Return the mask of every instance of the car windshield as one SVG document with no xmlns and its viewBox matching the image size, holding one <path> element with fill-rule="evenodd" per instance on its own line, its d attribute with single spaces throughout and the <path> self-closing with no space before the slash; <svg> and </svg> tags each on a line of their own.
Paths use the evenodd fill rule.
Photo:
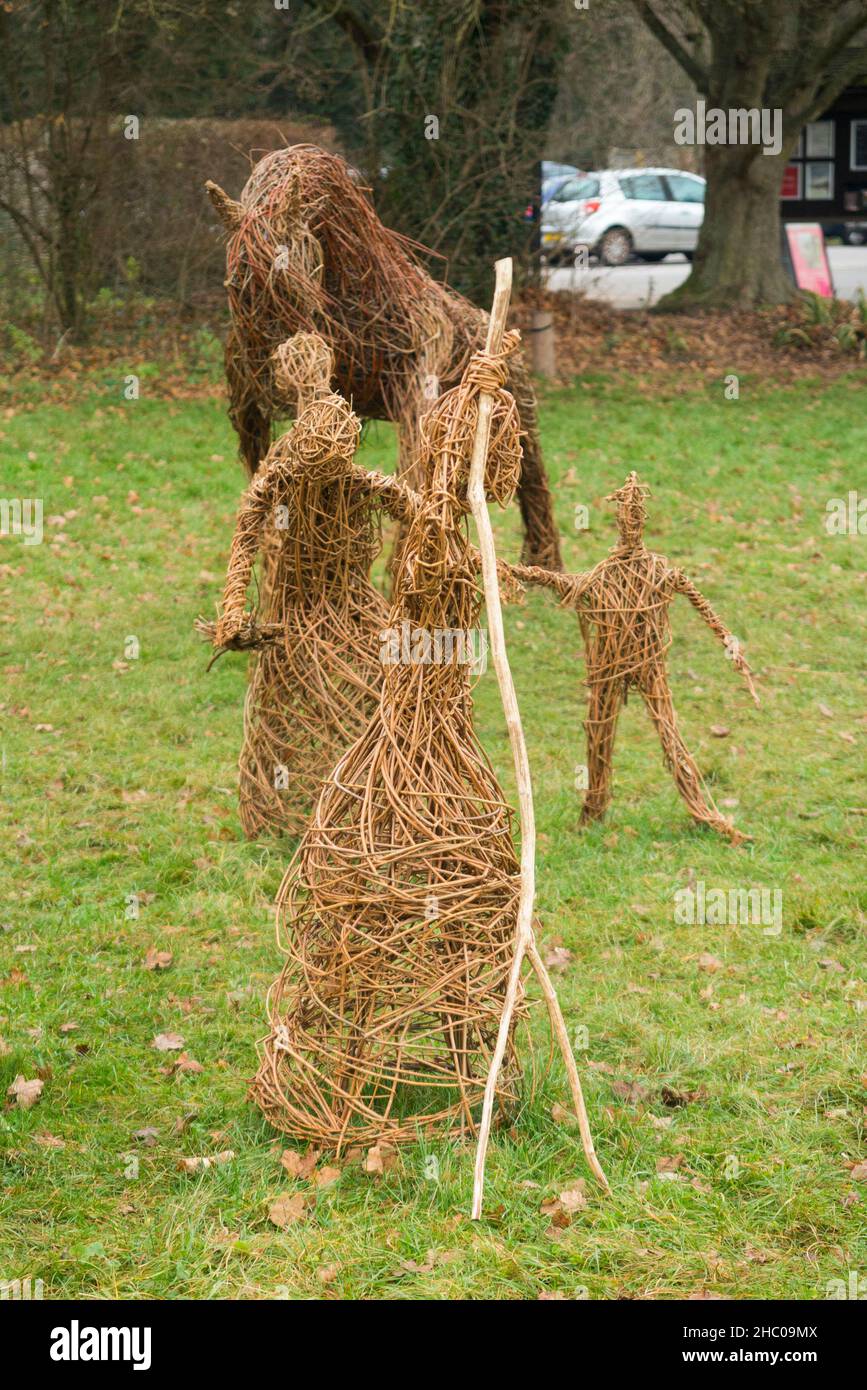
<svg viewBox="0 0 867 1390">
<path fill-rule="evenodd" d="M 596 197 L 599 193 L 599 178 L 588 176 L 583 178 L 573 179 L 568 179 L 554 195 L 553 202 L 567 202 Z"/>
</svg>

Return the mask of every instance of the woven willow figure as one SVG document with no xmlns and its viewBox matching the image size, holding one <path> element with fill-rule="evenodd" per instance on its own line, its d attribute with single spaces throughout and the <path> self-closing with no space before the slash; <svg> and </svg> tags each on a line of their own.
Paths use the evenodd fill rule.
<svg viewBox="0 0 867 1390">
<path fill-rule="evenodd" d="M 588 700 L 586 723 L 588 784 L 582 810 L 583 822 L 601 819 L 611 799 L 612 758 L 618 716 L 631 688 L 639 691 L 659 735 L 666 763 L 693 819 L 738 843 L 746 838 L 716 807 L 702 780 L 701 774 L 678 729 L 666 668 L 666 653 L 671 641 L 668 608 L 677 593 L 685 596 L 724 645 L 733 665 L 743 676 L 754 701 L 758 703 L 749 668 L 737 642 L 690 579 L 663 556 L 647 550 L 643 538 L 648 490 L 633 471 L 623 486 L 606 500 L 616 501 L 619 543 L 591 572 L 579 575 L 557 575 L 516 567 L 519 580 L 553 588 L 577 612 L 585 641 Z"/>
<path fill-rule="evenodd" d="M 499 1024 L 515 941 L 519 881 L 510 810 L 474 731 L 470 664 L 478 651 L 472 639 L 479 620 L 478 556 L 467 539 L 467 479 L 481 389 L 493 393 L 491 436 L 485 478 L 487 496 L 504 503 L 512 496 L 521 470 L 517 410 L 503 386 L 517 335 L 509 335 L 501 355 L 475 354 L 459 386 L 441 397 L 422 423 L 421 496 L 407 506 L 407 527 L 384 646 L 384 681 L 378 707 L 366 731 L 341 758 L 320 793 L 312 820 L 278 894 L 278 927 L 288 960 L 269 996 L 269 1027 L 252 1093 L 272 1125 L 295 1137 L 338 1150 L 348 1142 L 405 1141 L 431 1126 L 474 1132 Z M 519 1095 L 520 1069 L 511 1030 L 496 1093 L 501 1111 Z"/>
<path fill-rule="evenodd" d="M 457 385 L 470 356 L 484 343 L 487 315 L 425 272 L 414 244 L 382 224 L 365 190 L 342 158 L 311 145 L 296 145 L 266 154 L 255 166 L 237 202 L 211 181 L 206 190 L 228 234 L 226 283 L 232 324 L 225 353 L 231 416 L 247 468 L 252 475 L 269 447 L 272 419 L 286 412 L 287 404 L 273 370 L 273 353 L 282 340 L 304 330 L 321 334 L 335 353 L 335 385 L 362 417 L 395 421 L 400 427 L 401 472 L 410 469 L 418 449 L 418 420 L 440 392 Z M 518 494 L 523 520 L 528 563 L 560 568 L 559 538 L 541 452 L 534 388 L 523 356 L 517 351 L 509 365 L 510 387 L 517 401 L 525 443 Z"/>
<path fill-rule="evenodd" d="M 266 831 L 298 834 L 305 827 L 318 788 L 342 752 L 365 727 L 377 702 L 381 682 L 380 635 L 388 613 L 384 598 L 370 583 L 369 570 L 379 544 L 378 498 L 356 480 L 353 462 L 361 425 L 345 400 L 328 388 L 333 366 L 331 351 L 317 335 L 300 334 L 278 348 L 273 369 L 285 394 L 294 396 L 300 410 L 294 428 L 275 442 L 243 498 L 233 539 L 219 622 L 205 626 L 218 650 L 257 647 L 245 702 L 243 743 L 239 761 L 241 822 L 249 838 Z M 261 616 L 246 611 L 246 598 L 255 559 L 262 552 L 265 606 Z"/>
</svg>

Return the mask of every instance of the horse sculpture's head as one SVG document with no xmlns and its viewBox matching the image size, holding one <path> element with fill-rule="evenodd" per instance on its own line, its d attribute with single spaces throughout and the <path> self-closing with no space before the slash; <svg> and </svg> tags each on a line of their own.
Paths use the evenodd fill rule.
<svg viewBox="0 0 867 1390">
<path fill-rule="evenodd" d="M 233 319 L 252 344 L 265 337 L 269 351 L 292 330 L 313 329 L 323 306 L 324 257 L 322 247 L 309 226 L 302 172 L 291 148 L 271 153 L 256 164 L 238 201 L 212 181 L 205 183 L 207 193 L 227 232 L 226 282 Z"/>
</svg>

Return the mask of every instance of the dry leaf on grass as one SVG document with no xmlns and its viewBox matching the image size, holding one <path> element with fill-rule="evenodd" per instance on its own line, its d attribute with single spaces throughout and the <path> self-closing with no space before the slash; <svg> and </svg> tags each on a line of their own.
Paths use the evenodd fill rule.
<svg viewBox="0 0 867 1390">
<path fill-rule="evenodd" d="M 44 1081 L 40 1079 L 28 1080 L 20 1073 L 15 1078 L 7 1090 L 7 1096 L 11 1097 L 18 1107 L 25 1110 L 31 1108 L 40 1098 L 44 1085 Z"/>
<path fill-rule="evenodd" d="M 155 1036 L 152 1043 L 152 1047 L 157 1050 L 163 1052 L 183 1049 L 185 1040 L 181 1035 L 171 1032 L 165 1032 Z"/>
<path fill-rule="evenodd" d="M 286 1229 L 290 1226 L 306 1218 L 309 1198 L 303 1193 L 286 1193 L 279 1196 L 269 1205 L 268 1214 L 271 1223 L 281 1229 Z"/>
<path fill-rule="evenodd" d="M 558 971 L 564 969 L 572 960 L 572 951 L 562 946 L 550 946 L 545 953 L 544 962 L 548 969 L 554 971 Z"/>
<path fill-rule="evenodd" d="M 724 961 L 708 952 L 704 952 L 698 957 L 697 964 L 698 969 L 710 973 L 714 973 L 724 968 Z"/>
<path fill-rule="evenodd" d="M 673 1123 L 673 1117 L 660 1117 L 648 1112 L 646 1117 L 654 1129 L 661 1130 L 668 1129 Z"/>
<path fill-rule="evenodd" d="M 588 1202 L 585 1193 L 586 1184 L 584 1178 L 579 1178 L 559 1193 L 559 1200 L 566 1211 L 573 1213 L 586 1207 Z"/>
<path fill-rule="evenodd" d="M 461 1258 L 461 1251 L 437 1251 L 432 1248 L 427 1250 L 424 1262 L 420 1263 L 413 1260 L 402 1261 L 399 1267 L 399 1273 L 429 1273 L 438 1266 L 452 1263 Z"/>
<path fill-rule="evenodd" d="M 165 1075 L 171 1075 L 179 1073 L 199 1074 L 204 1072 L 204 1067 L 199 1062 L 186 1052 L 182 1052 L 179 1056 L 163 1069 Z"/>
<path fill-rule="evenodd" d="M 710 732 L 714 737 L 721 738 L 729 737 L 730 729 L 726 726 L 716 724 L 711 726 L 710 727 Z"/>
<path fill-rule="evenodd" d="M 331 1185 L 341 1177 L 341 1169 L 337 1167 L 327 1165 L 313 1173 L 313 1181 L 317 1187 L 323 1187 Z"/>
<path fill-rule="evenodd" d="M 33 1136 L 35 1142 L 46 1148 L 61 1149 L 65 1148 L 65 1140 L 62 1139 L 48 1132 L 40 1132 Z"/>
<path fill-rule="evenodd" d="M 867 1181 L 867 1161 L 859 1161 L 851 1167 L 849 1175 L 852 1180 L 857 1181 Z"/>
<path fill-rule="evenodd" d="M 540 1214 L 549 1218 L 555 1231 L 564 1229 L 571 1224 L 573 1214 L 587 1206 L 584 1179 L 577 1179 L 567 1188 L 560 1192 L 558 1196 L 547 1199 L 540 1204 Z"/>
<path fill-rule="evenodd" d="M 393 1168 L 397 1161 L 397 1154 L 392 1146 L 385 1144 L 379 1144 L 368 1148 L 362 1167 L 366 1173 L 377 1176 L 383 1174 Z"/>
<path fill-rule="evenodd" d="M 179 1158 L 178 1163 L 179 1170 L 189 1173 L 196 1173 L 216 1166 L 220 1166 L 233 1160 L 235 1155 L 233 1150 L 225 1150 L 214 1155 L 206 1156 L 187 1156 Z"/>
<path fill-rule="evenodd" d="M 160 970 L 168 968 L 172 964 L 173 958 L 172 952 L 165 950 L 161 950 L 152 946 L 147 951 L 143 964 L 143 968 L 147 970 Z"/>
<path fill-rule="evenodd" d="M 708 1093 L 703 1085 L 695 1089 L 680 1092 L 668 1086 L 664 1086 L 660 1093 L 663 1104 L 670 1108 L 682 1107 L 706 1099 Z"/>
<path fill-rule="evenodd" d="M 680 1153 L 675 1155 L 663 1156 L 657 1159 L 656 1168 L 658 1176 L 670 1181 L 675 1178 L 681 1179 L 685 1176 L 678 1171 L 681 1167 L 684 1161 L 684 1154 Z"/>
<path fill-rule="evenodd" d="M 303 1155 L 291 1149 L 285 1149 L 281 1155 L 280 1161 L 283 1168 L 290 1176 L 301 1179 L 309 1177 L 321 1155 L 321 1151 L 313 1148 Z"/>
<path fill-rule="evenodd" d="M 617 1096 L 624 1100 L 627 1104 L 634 1105 L 644 1101 L 648 1095 L 647 1089 L 637 1081 L 627 1083 L 619 1080 L 615 1080 L 610 1083 L 613 1090 Z"/>
</svg>

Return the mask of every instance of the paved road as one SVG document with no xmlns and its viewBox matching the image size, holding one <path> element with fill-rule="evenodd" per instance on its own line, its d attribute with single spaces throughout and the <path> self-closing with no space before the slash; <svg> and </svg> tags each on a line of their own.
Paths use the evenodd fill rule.
<svg viewBox="0 0 867 1390">
<path fill-rule="evenodd" d="M 619 267 L 592 266 L 588 269 L 556 268 L 549 271 L 547 283 L 551 290 L 582 290 L 591 298 L 608 301 L 616 307 L 626 309 L 648 307 L 687 278 L 691 266 L 681 254 L 672 254 L 665 261 L 653 264 L 638 262 Z M 856 299 L 859 287 L 867 294 L 867 246 L 858 247 L 830 246 L 828 251 L 836 292 L 839 298 Z"/>
</svg>

